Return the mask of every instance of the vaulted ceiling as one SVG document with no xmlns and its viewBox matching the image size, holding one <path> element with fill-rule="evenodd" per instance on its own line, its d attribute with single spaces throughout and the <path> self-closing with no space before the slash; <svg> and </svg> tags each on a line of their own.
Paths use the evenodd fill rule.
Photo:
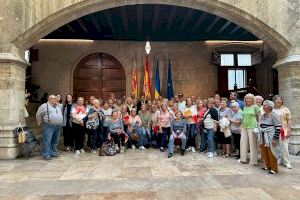
<svg viewBox="0 0 300 200">
<path fill-rule="evenodd" d="M 47 39 L 80 39 L 103 40 L 124 40 L 143 41 L 147 40 L 156 41 L 190 41 L 213 40 L 258 40 L 258 38 L 243 28 L 223 18 L 203 11 L 182 7 L 163 5 L 130 5 L 101 11 L 87 15 L 71 22 L 59 28 L 45 37 Z"/>
</svg>

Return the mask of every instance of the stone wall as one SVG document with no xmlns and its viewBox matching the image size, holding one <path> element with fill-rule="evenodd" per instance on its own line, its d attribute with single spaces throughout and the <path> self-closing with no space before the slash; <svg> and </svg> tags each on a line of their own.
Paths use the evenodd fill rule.
<svg viewBox="0 0 300 200">
<path fill-rule="evenodd" d="M 144 72 L 145 53 L 144 49 L 145 43 L 141 42 L 97 41 L 80 41 L 76 40 L 70 41 L 57 41 L 43 40 L 37 43 L 36 47 L 39 51 L 39 61 L 33 63 L 33 84 L 40 85 L 39 98 L 44 92 L 53 93 L 59 93 L 64 96 L 73 91 L 72 86 L 73 72 L 78 62 L 84 57 L 95 52 L 102 52 L 110 54 L 120 61 L 125 69 L 126 77 L 127 96 L 131 94 L 131 86 L 132 68 L 136 65 L 138 74 L 139 90 L 141 92 L 143 82 Z M 166 94 L 168 60 L 170 57 L 173 71 L 173 80 L 175 93 L 183 92 L 187 95 L 197 95 L 207 97 L 214 94 L 217 89 L 217 71 L 216 66 L 212 65 L 211 60 L 211 54 L 213 46 L 209 46 L 204 42 L 195 42 L 191 43 L 181 42 L 151 42 L 152 50 L 150 56 L 150 65 L 153 90 L 155 83 L 155 57 L 159 56 L 159 61 L 162 95 Z"/>
<path fill-rule="evenodd" d="M 126 91 L 127 95 L 131 95 L 131 85 L 132 69 L 136 66 L 138 74 L 139 92 L 142 93 L 142 88 L 144 73 L 145 52 L 144 51 L 145 42 L 115 41 L 95 41 L 73 40 L 42 40 L 36 44 L 39 54 L 39 61 L 33 63 L 33 83 L 42 87 L 39 91 L 39 100 L 45 91 L 54 94 L 59 93 L 64 96 L 73 92 L 73 71 L 80 60 L 91 53 L 101 52 L 110 54 L 120 61 L 125 70 L 126 78 Z M 150 66 L 153 92 L 154 92 L 155 80 L 156 57 L 159 57 L 159 66 L 161 82 L 161 94 L 166 97 L 166 91 L 168 60 L 170 57 L 173 73 L 173 80 L 175 93 L 183 93 L 186 95 L 194 95 L 204 97 L 212 96 L 218 89 L 218 73 L 217 66 L 213 65 L 211 61 L 212 52 L 216 46 L 222 44 L 222 42 L 151 42 L 152 50 L 150 56 Z M 272 92 L 272 73 L 269 78 L 260 79 L 259 90 L 264 87 L 271 90 L 265 89 L 265 95 Z M 272 72 L 272 63 L 266 63 L 263 67 L 265 72 Z"/>
</svg>

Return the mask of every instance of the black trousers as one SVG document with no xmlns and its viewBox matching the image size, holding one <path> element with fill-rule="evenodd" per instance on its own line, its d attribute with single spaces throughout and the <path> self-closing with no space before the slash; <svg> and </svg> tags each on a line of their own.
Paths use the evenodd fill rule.
<svg viewBox="0 0 300 200">
<path fill-rule="evenodd" d="M 240 146 L 241 134 L 232 133 L 234 134 L 232 134 L 233 136 L 234 143 L 235 149 L 236 147 L 239 151 L 239 155 L 238 155 L 240 158 Z"/>
<path fill-rule="evenodd" d="M 80 126 L 82 125 L 76 123 L 72 123 L 72 126 L 74 135 L 75 143 L 75 148 L 73 149 L 78 150 L 83 149 L 84 142 L 85 130 L 84 126 Z"/>
<path fill-rule="evenodd" d="M 95 131 L 85 128 L 85 132 L 87 135 L 87 142 L 86 143 L 87 147 L 91 148 L 92 146 L 92 140 L 93 132 Z"/>
<path fill-rule="evenodd" d="M 110 135 L 113 140 L 114 140 L 115 144 L 119 145 L 118 146 L 118 147 L 125 146 L 125 134 L 123 133 L 119 135 L 118 134 L 114 134 L 110 133 L 112 134 Z"/>
<path fill-rule="evenodd" d="M 72 131 L 73 131 L 72 127 L 70 127 L 67 123 L 67 126 L 64 126 L 63 129 L 64 145 L 65 147 L 69 147 L 68 146 L 73 148 L 74 146 L 74 135 Z"/>
</svg>

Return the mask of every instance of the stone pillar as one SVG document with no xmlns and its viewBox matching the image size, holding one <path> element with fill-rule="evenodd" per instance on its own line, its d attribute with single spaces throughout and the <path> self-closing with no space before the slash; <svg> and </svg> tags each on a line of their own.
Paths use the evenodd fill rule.
<svg viewBox="0 0 300 200">
<path fill-rule="evenodd" d="M 21 59 L 20 54 L 16 53 L 0 53 L 0 101 L 1 99 L 0 108 L 0 159 L 15 159 L 18 154 L 18 146 L 17 139 L 16 135 L 14 131 L 20 123 L 24 122 L 25 83 L 25 71 L 27 63 Z"/>
<path fill-rule="evenodd" d="M 290 141 L 289 150 L 291 154 L 298 154 L 300 151 L 300 55 L 292 55 L 280 60 L 276 62 L 274 66 L 278 71 L 279 93 L 284 99 L 284 105 L 289 108 L 292 114 L 292 135 Z"/>
</svg>

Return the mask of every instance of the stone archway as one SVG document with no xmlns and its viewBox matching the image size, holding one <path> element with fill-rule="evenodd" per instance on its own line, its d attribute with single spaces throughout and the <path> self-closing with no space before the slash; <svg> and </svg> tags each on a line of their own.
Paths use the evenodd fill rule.
<svg viewBox="0 0 300 200">
<path fill-rule="evenodd" d="M 299 7 L 299 2 L 285 1 L 256 1 L 250 2 L 246 0 L 237 1 L 227 0 L 216 0 L 212 1 L 204 0 L 63 0 L 55 0 L 47 1 L 34 0 L 30 1 L 7 1 L 1 5 L 1 11 L 12 10 L 1 17 L 0 26 L 4 33 L 0 45 L 0 76 L 3 83 L 0 89 L 4 102 L 8 102 L 0 111 L 0 116 L 9 116 L 0 120 L 0 159 L 14 159 L 17 155 L 17 147 L 14 130 L 23 119 L 24 115 L 24 102 L 23 96 L 24 92 L 25 68 L 28 63 L 24 62 L 23 56 L 24 50 L 34 45 L 37 41 L 56 29 L 65 24 L 90 13 L 120 6 L 136 4 L 162 4 L 186 7 L 205 11 L 229 20 L 246 29 L 262 40 L 268 45 L 277 53 L 279 60 L 275 66 L 278 70 L 279 74 L 279 89 L 281 94 L 287 99 L 286 104 L 291 109 L 292 115 L 294 115 L 292 128 L 294 136 L 291 140 L 293 151 L 296 154 L 300 149 L 300 117 L 299 112 L 300 108 L 293 104 L 295 99 L 299 99 L 300 91 L 298 87 L 300 76 L 299 72 L 300 62 L 299 12 L 297 10 Z"/>
<path fill-rule="evenodd" d="M 282 55 L 286 53 L 291 46 L 290 42 L 273 28 L 256 17 L 250 14 L 246 11 L 231 4 L 219 1 L 196 0 L 167 0 L 169 1 L 161 0 L 86 0 L 71 4 L 69 7 L 63 8 L 52 14 L 42 19 L 13 41 L 14 45 L 20 48 L 28 48 L 34 44 L 35 42 L 61 26 L 73 20 L 94 12 L 112 8 L 122 6 L 136 4 L 161 4 L 179 6 L 201 10 L 211 13 L 229 20 L 248 30 L 261 39 L 274 49 L 278 55 Z"/>
</svg>

